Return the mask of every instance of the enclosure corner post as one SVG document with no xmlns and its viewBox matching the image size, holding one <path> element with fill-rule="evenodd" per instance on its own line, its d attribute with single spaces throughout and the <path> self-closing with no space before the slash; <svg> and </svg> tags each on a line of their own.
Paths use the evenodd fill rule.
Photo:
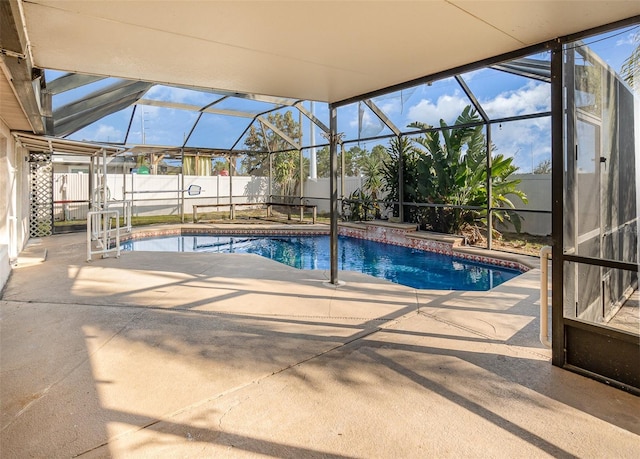
<svg viewBox="0 0 640 459">
<path fill-rule="evenodd" d="M 563 310 L 564 294 L 564 268 L 563 251 L 564 241 L 563 237 L 564 229 L 564 127 L 563 60 L 563 45 L 558 41 L 553 45 L 551 56 L 551 101 L 552 123 L 552 257 L 552 363 L 556 366 L 563 366 L 565 362 Z"/>
<path fill-rule="evenodd" d="M 337 144 L 338 140 L 337 129 L 337 110 L 334 104 L 329 104 L 330 120 L 330 280 L 331 284 L 338 285 L 338 204 L 337 175 L 338 171 L 337 164 Z"/>
</svg>

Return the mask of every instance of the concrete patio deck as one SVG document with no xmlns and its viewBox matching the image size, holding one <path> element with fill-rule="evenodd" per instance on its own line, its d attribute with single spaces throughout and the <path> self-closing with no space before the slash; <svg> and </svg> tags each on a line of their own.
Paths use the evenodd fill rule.
<svg viewBox="0 0 640 459">
<path fill-rule="evenodd" d="M 550 352 L 538 342 L 539 270 L 535 269 L 489 292 L 457 292 L 416 290 L 348 271 L 339 275 L 347 284 L 337 288 L 326 284 L 328 272 L 300 271 L 254 255 L 148 253 L 132 252 L 87 263 L 84 234 L 68 234 L 33 241 L 14 270 L 0 300 L 0 457 L 55 457 L 286 457 L 375 458 L 422 457 L 595 457 L 637 458 L 640 450 L 640 398 L 550 365 Z M 38 259 L 47 250 L 46 262 Z"/>
</svg>

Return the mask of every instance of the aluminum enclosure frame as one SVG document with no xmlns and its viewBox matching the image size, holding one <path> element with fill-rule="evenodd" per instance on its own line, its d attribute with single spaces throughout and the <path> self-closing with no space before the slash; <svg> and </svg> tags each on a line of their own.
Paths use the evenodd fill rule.
<svg viewBox="0 0 640 459">
<path fill-rule="evenodd" d="M 447 71 L 341 101 L 331 105 L 332 121 L 330 135 L 332 139 L 339 134 L 335 131 L 337 124 L 333 119 L 333 115 L 338 107 L 354 103 L 444 78 L 455 76 L 461 73 L 492 65 L 498 65 L 502 62 L 542 51 L 551 51 L 550 81 L 551 85 L 552 159 L 552 234 L 553 240 L 552 257 L 552 335 L 553 339 L 552 364 L 601 381 L 627 391 L 640 395 L 640 385 L 632 385 L 615 379 L 606 367 L 608 358 L 612 366 L 622 361 L 635 359 L 637 367 L 640 355 L 640 336 L 630 334 L 612 329 L 565 318 L 563 314 L 564 290 L 564 261 L 571 261 L 638 272 L 638 264 L 567 254 L 563 251 L 564 201 L 564 156 L 565 152 L 564 137 L 565 128 L 564 99 L 564 80 L 563 45 L 596 34 L 640 23 L 640 15 L 628 19 L 567 36 L 532 47 Z M 595 368 L 604 369 L 599 372 L 588 366 L 584 367 L 568 362 L 567 340 L 570 330 L 579 330 L 582 342 L 592 342 L 594 346 L 606 347 L 597 355 L 584 355 L 585 360 L 596 358 Z M 337 251 L 337 190 L 332 186 L 331 203 L 331 226 L 330 239 L 332 260 Z M 331 164 L 337 164 L 337 151 L 332 142 L 331 155 Z M 332 264 L 331 283 L 338 284 L 337 271 L 335 277 Z M 337 171 L 332 167 L 331 174 L 333 183 L 337 182 Z M 618 360 L 616 353 L 621 350 L 620 345 L 624 348 L 622 356 Z M 589 348 L 583 348 L 578 351 L 587 352 Z M 489 148 L 486 156 L 491 157 Z"/>
</svg>

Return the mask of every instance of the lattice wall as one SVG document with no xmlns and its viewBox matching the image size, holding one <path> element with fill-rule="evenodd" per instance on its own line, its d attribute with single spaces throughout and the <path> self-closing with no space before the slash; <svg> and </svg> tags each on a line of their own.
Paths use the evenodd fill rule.
<svg viewBox="0 0 640 459">
<path fill-rule="evenodd" d="M 29 159 L 30 171 L 30 205 L 31 209 L 30 216 L 30 238 L 49 236 L 52 234 L 53 222 L 53 174 L 51 158 L 51 154 L 47 153 L 30 153 Z"/>
</svg>

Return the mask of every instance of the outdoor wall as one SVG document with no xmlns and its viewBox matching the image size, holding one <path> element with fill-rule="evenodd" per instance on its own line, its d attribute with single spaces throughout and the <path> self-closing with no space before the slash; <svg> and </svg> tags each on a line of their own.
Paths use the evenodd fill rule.
<svg viewBox="0 0 640 459">
<path fill-rule="evenodd" d="M 522 180 L 517 187 L 526 194 L 529 203 L 525 204 L 517 196 L 511 195 L 508 196 L 517 208 L 522 209 L 542 210 L 551 211 L 552 200 L 551 199 L 551 174 L 513 174 L 510 178 Z M 545 236 L 551 234 L 551 214 L 544 214 L 525 212 L 520 213 L 522 221 L 522 232 L 527 234 Z M 509 231 L 513 231 L 513 226 L 506 228 Z"/>
<path fill-rule="evenodd" d="M 9 257 L 9 238 L 10 216 L 9 212 L 11 199 L 11 188 L 12 178 L 10 174 L 10 168 L 8 148 L 9 134 L 8 129 L 0 119 L 0 289 L 4 286 L 9 275 L 11 267 Z"/>
<path fill-rule="evenodd" d="M 4 287 L 10 273 L 12 260 L 16 259 L 19 253 L 24 247 L 27 240 L 28 216 L 28 180 L 24 158 L 25 154 L 24 150 L 16 146 L 15 142 L 6 124 L 0 119 L 0 290 Z"/>
</svg>

